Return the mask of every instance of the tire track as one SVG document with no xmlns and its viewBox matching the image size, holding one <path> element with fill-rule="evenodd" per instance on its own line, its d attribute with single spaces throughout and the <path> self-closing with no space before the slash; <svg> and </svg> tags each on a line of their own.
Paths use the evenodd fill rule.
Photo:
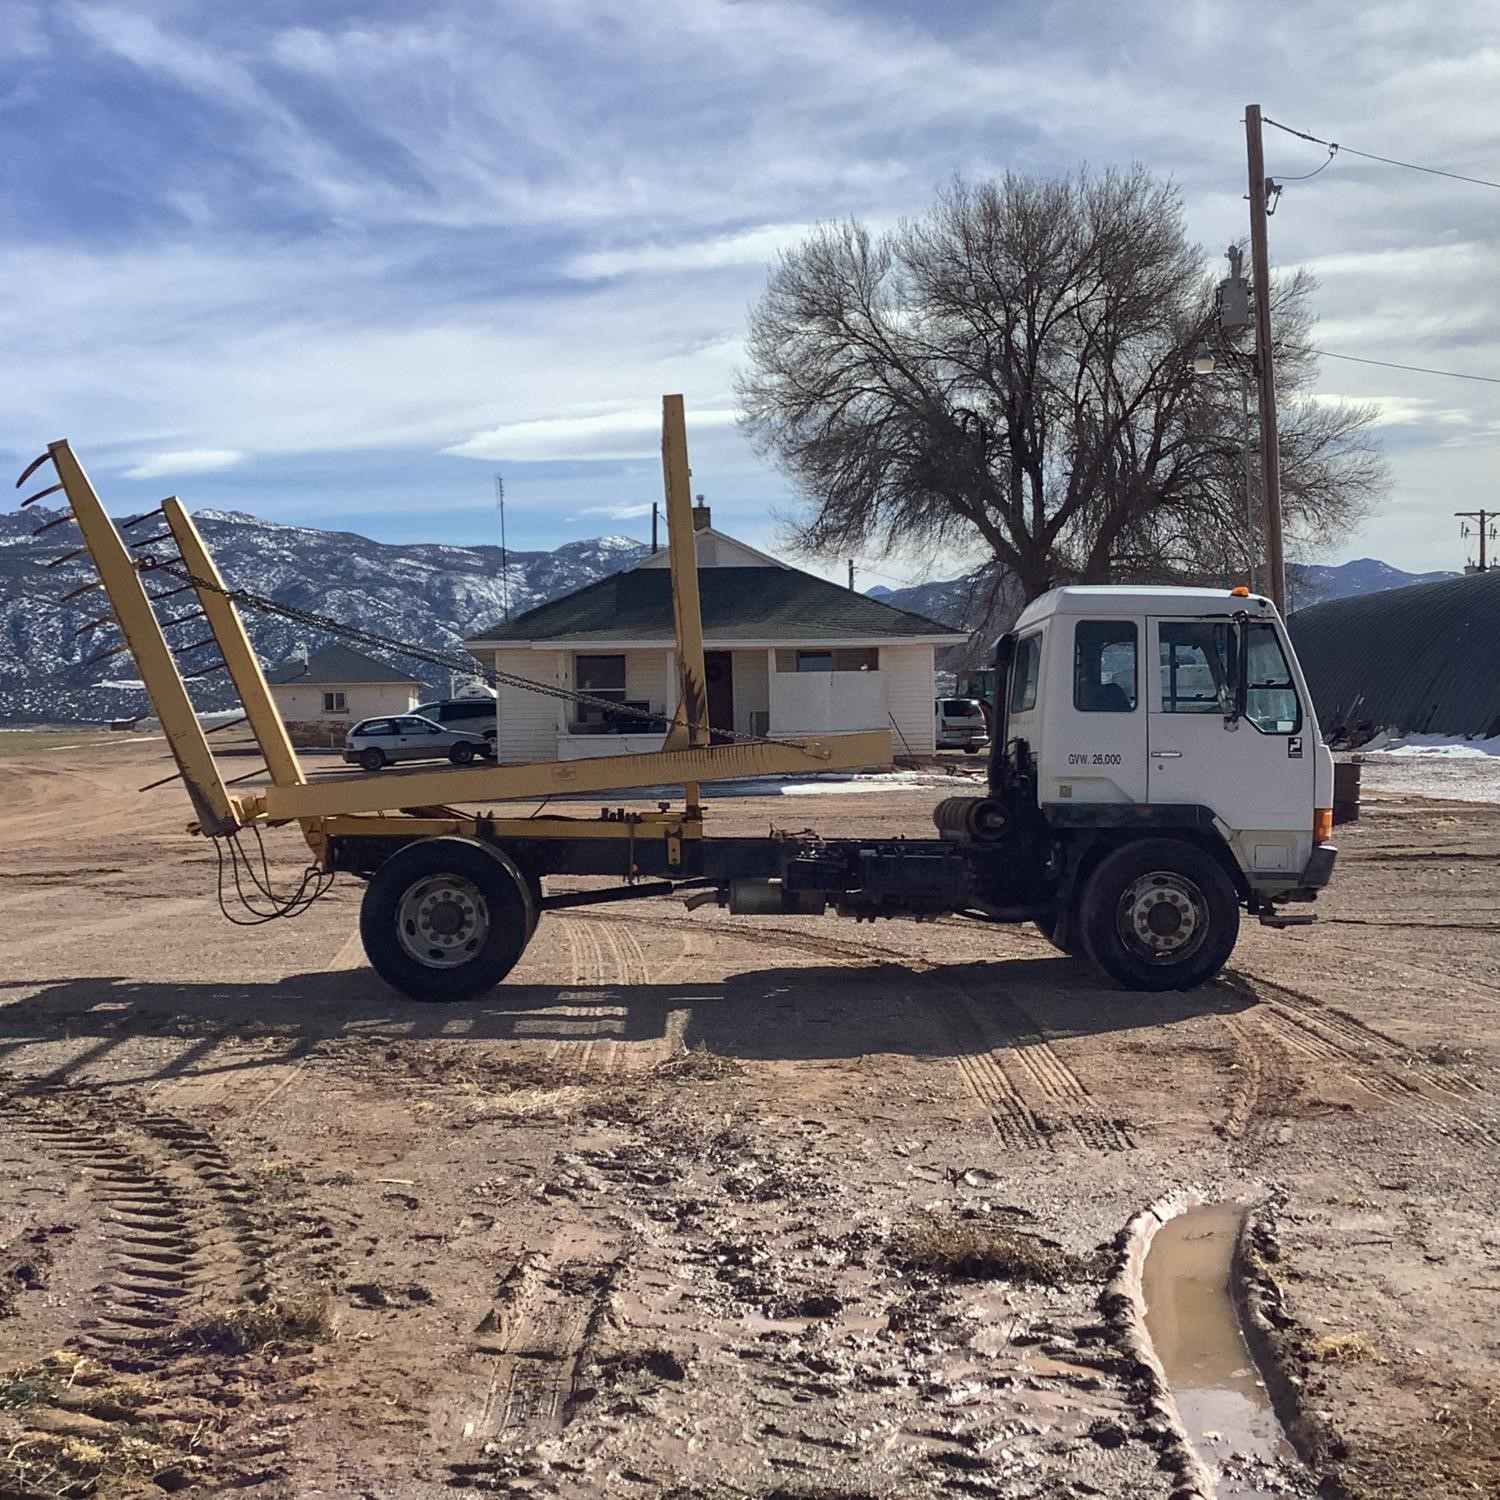
<svg viewBox="0 0 1500 1500">
<path fill-rule="evenodd" d="M 774 935 L 779 947 L 811 954 L 845 967 L 901 965 L 913 979 L 912 995 L 943 1034 L 966 1086 L 990 1116 L 997 1134 L 1008 1144 L 1024 1149 L 1051 1149 L 1055 1137 L 1070 1133 L 1091 1150 L 1123 1150 L 1135 1145 L 1123 1123 L 1103 1114 L 1080 1079 L 1056 1052 L 1041 1025 L 1012 998 L 1000 996 L 982 1001 L 934 966 L 908 952 L 876 943 L 857 943 L 772 924 L 757 923 L 753 933 Z M 752 942 L 752 932 L 721 919 L 679 918 L 659 925 L 683 925 Z"/>
<path fill-rule="evenodd" d="M 1500 1114 L 1481 1086 L 1463 1078 L 1445 1075 L 1406 1047 L 1386 1037 L 1351 1016 L 1303 992 L 1243 969 L 1239 975 L 1260 993 L 1256 1019 L 1289 1053 L 1330 1071 L 1383 1106 L 1410 1106 L 1431 1127 L 1443 1135 L 1477 1144 L 1500 1143 Z"/>
<path fill-rule="evenodd" d="M 493 1357 L 482 1403 L 473 1417 L 462 1423 L 461 1445 L 466 1455 L 446 1461 L 450 1488 L 493 1488 L 504 1481 L 512 1462 L 532 1444 L 561 1430 L 569 1419 L 583 1365 L 604 1314 L 619 1265 L 573 1260 L 561 1262 L 552 1270 L 545 1255 L 529 1255 L 516 1264 L 499 1289 L 496 1309 L 480 1328 L 487 1336 L 475 1351 Z"/>
<path fill-rule="evenodd" d="M 169 1114 L 143 1110 L 96 1087 L 4 1078 L 0 1111 L 43 1152 L 76 1171 L 97 1208 L 105 1252 L 105 1272 L 67 1345 L 103 1368 L 73 1391 L 72 1384 L 17 1416 L 26 1431 L 44 1435 L 83 1414 L 103 1464 L 131 1443 L 163 1467 L 180 1457 L 204 1484 L 217 1472 L 242 1474 L 248 1462 L 265 1478 L 278 1473 L 289 1417 L 250 1398 L 235 1371 L 250 1373 L 249 1391 L 267 1390 L 277 1375 L 237 1338 L 241 1320 L 269 1301 L 274 1244 L 251 1191 L 211 1135 Z"/>
</svg>

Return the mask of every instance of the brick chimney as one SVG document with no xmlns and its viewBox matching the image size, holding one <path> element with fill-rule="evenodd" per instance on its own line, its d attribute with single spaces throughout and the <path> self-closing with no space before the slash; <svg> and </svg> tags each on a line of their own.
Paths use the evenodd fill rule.
<svg viewBox="0 0 1500 1500">
<path fill-rule="evenodd" d="M 709 528 L 711 524 L 711 509 L 706 505 L 703 494 L 697 494 L 695 498 L 695 504 L 693 508 L 693 528 L 695 533 Z"/>
</svg>

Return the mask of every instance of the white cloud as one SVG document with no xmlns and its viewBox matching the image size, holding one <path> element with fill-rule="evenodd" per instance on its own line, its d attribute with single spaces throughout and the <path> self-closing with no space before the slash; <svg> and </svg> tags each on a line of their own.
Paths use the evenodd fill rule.
<svg viewBox="0 0 1500 1500">
<path fill-rule="evenodd" d="M 247 455 L 235 450 L 197 449 L 160 452 L 143 456 L 131 467 L 125 471 L 126 477 L 140 480 L 215 472 L 231 468 L 241 463 Z"/>
<path fill-rule="evenodd" d="M 653 510 L 653 503 L 627 503 L 587 507 L 577 513 L 581 516 L 600 516 L 615 520 L 624 520 L 635 519 L 650 515 Z"/>
<path fill-rule="evenodd" d="M 767 266 L 779 252 L 796 244 L 811 231 L 811 224 L 781 224 L 763 226 L 730 234 L 672 242 L 652 243 L 586 252 L 567 261 L 562 268 L 565 274 L 585 279 L 606 278 L 639 272 L 692 272 L 729 266 Z"/>
<path fill-rule="evenodd" d="M 443 452 L 476 459 L 523 461 L 627 459 L 640 458 L 660 450 L 660 408 L 634 407 L 583 415 L 549 417 L 513 422 L 479 432 Z M 689 442 L 695 431 L 734 426 L 735 412 L 729 408 L 693 409 L 688 420 Z"/>
</svg>

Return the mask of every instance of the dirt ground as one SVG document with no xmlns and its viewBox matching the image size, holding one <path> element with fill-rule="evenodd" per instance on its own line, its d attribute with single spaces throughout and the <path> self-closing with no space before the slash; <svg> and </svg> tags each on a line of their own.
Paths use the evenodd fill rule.
<svg viewBox="0 0 1500 1500">
<path fill-rule="evenodd" d="M 545 916 L 520 970 L 483 1002 L 442 1009 L 403 1001 L 364 967 L 352 879 L 296 920 L 234 928 L 216 910 L 214 850 L 189 834 L 180 791 L 134 792 L 164 772 L 160 740 L 11 752 L 0 772 L 0 1494 L 424 1498 L 463 1489 L 541 1496 L 1172 1496 L 1159 1432 L 1099 1304 L 1121 1226 L 1145 1204 L 1178 1187 L 1267 1205 L 1255 1268 L 1276 1312 L 1277 1379 L 1296 1405 L 1313 1468 L 1260 1474 L 1266 1493 L 1374 1496 L 1500 1495 L 1500 807 L 1376 794 L 1351 829 L 1318 927 L 1281 933 L 1249 927 L 1222 980 L 1187 995 L 1126 996 L 1021 927 L 735 918 L 665 900 Z M 861 795 L 727 799 L 711 805 L 712 831 L 928 832 L 937 789 Z M 281 879 L 300 871 L 306 850 L 285 830 L 268 840 Z"/>
</svg>

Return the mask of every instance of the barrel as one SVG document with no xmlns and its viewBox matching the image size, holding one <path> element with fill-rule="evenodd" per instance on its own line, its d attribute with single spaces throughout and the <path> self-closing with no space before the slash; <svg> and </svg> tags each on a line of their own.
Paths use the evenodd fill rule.
<svg viewBox="0 0 1500 1500">
<path fill-rule="evenodd" d="M 1362 762 L 1357 757 L 1344 761 L 1337 761 L 1334 766 L 1334 778 L 1332 820 L 1334 825 L 1356 822 L 1359 816 Z"/>
</svg>

